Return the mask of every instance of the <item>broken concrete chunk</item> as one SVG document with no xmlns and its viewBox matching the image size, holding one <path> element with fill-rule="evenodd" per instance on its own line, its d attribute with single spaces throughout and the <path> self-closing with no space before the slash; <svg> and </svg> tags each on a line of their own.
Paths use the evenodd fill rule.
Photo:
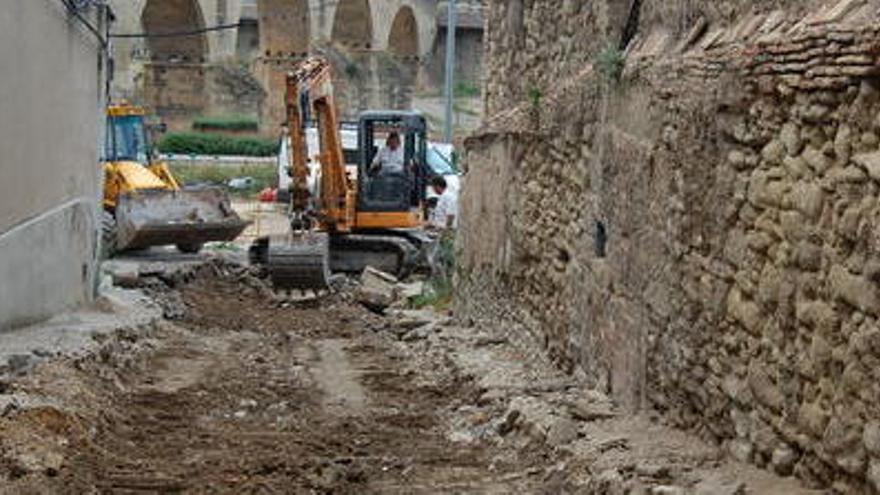
<svg viewBox="0 0 880 495">
<path fill-rule="evenodd" d="M 381 314 L 399 298 L 399 293 L 396 287 L 398 281 L 394 276 L 369 266 L 363 272 L 360 279 L 361 284 L 355 294 L 356 300 L 370 310 Z"/>
<path fill-rule="evenodd" d="M 408 299 L 422 295 L 424 293 L 425 283 L 424 281 L 418 281 L 410 283 L 398 283 L 396 287 L 400 294 L 402 298 Z"/>
<path fill-rule="evenodd" d="M 567 404 L 570 415 L 575 419 L 587 422 L 612 418 L 616 416 L 611 404 L 608 401 L 596 402 L 585 400 L 577 400 Z"/>
<path fill-rule="evenodd" d="M 635 471 L 638 476 L 658 479 L 670 477 L 670 470 L 668 466 L 647 462 L 643 462 L 636 465 Z"/>
<path fill-rule="evenodd" d="M 392 313 L 395 319 L 393 326 L 407 330 L 415 329 L 437 322 L 439 315 L 433 311 L 427 310 L 397 310 Z"/>
<path fill-rule="evenodd" d="M 137 287 L 140 281 L 140 268 L 138 263 L 113 260 L 104 262 L 102 266 L 102 270 L 110 275 L 113 285 L 125 288 L 133 288 Z"/>
</svg>

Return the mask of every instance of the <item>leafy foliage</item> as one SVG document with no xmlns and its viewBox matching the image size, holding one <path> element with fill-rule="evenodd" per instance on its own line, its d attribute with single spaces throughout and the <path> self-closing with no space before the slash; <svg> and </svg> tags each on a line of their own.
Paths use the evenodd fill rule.
<svg viewBox="0 0 880 495">
<path fill-rule="evenodd" d="M 438 241 L 434 251 L 430 255 L 432 267 L 432 274 L 425 284 L 422 293 L 410 300 L 411 306 L 417 309 L 428 307 L 441 311 L 449 309 L 452 305 L 454 297 L 453 275 L 455 268 L 454 240 L 450 234 L 446 234 Z"/>
<path fill-rule="evenodd" d="M 535 87 L 531 87 L 528 92 L 528 96 L 529 100 L 533 107 L 537 107 L 540 106 L 541 101 L 543 97 L 543 93 L 540 88 Z"/>
<path fill-rule="evenodd" d="M 619 49 L 613 46 L 609 46 L 599 53 L 595 64 L 598 71 L 609 81 L 614 82 L 619 81 L 623 73 L 626 61 L 624 53 Z"/>
<path fill-rule="evenodd" d="M 259 123 L 258 118 L 241 115 L 227 115 L 225 116 L 201 116 L 196 118 L 193 123 L 193 129 L 200 131 L 209 131 L 213 130 L 230 131 L 253 131 L 255 132 L 259 130 Z"/>
<path fill-rule="evenodd" d="M 456 97 L 464 97 L 473 98 L 481 96 L 481 89 L 477 86 L 473 84 L 462 82 L 456 84 L 454 89 L 454 93 Z"/>
<path fill-rule="evenodd" d="M 278 153 L 279 143 L 273 140 L 251 137 L 233 137 L 195 132 L 183 132 L 181 133 L 170 133 L 164 136 L 158 145 L 158 150 L 163 153 L 211 155 L 258 156 L 272 156 Z"/>
</svg>

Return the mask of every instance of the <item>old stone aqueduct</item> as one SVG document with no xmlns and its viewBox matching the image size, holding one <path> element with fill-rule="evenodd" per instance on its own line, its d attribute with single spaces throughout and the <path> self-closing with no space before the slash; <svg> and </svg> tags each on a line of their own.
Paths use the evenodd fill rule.
<svg viewBox="0 0 880 495">
<path fill-rule="evenodd" d="M 274 123 L 281 119 L 284 74 L 299 60 L 311 53 L 321 53 L 332 59 L 338 71 L 340 99 L 347 114 L 368 107 L 405 107 L 419 76 L 420 62 L 432 48 L 436 34 L 436 2 L 429 0 L 261 0 L 254 2 L 235 0 L 110 0 L 117 17 L 113 30 L 118 33 L 161 33 L 195 31 L 216 26 L 239 23 L 245 4 L 260 21 L 259 49 L 254 60 L 245 69 L 235 60 L 238 31 L 234 29 L 211 31 L 183 38 L 115 39 L 116 75 L 112 86 L 114 95 L 146 103 L 174 126 L 195 114 L 206 112 L 262 113 Z"/>
</svg>

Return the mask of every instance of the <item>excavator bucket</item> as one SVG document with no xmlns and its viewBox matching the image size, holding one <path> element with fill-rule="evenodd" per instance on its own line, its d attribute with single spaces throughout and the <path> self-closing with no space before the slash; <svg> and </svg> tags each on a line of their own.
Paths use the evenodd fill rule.
<svg viewBox="0 0 880 495">
<path fill-rule="evenodd" d="M 268 246 L 268 269 L 274 286 L 279 289 L 290 290 L 290 289 L 319 291 L 329 288 L 330 271 L 329 258 L 329 236 L 325 233 L 308 233 L 300 235 L 295 235 L 286 242 L 273 243 Z"/>
<path fill-rule="evenodd" d="M 219 188 L 209 187 L 196 190 L 166 190 L 138 191 L 120 196 L 116 209 L 117 233 L 117 249 L 134 249 L 160 245 L 199 246 L 207 242 L 222 241 L 231 241 L 241 234 L 248 224 L 232 208 L 226 192 Z"/>
</svg>

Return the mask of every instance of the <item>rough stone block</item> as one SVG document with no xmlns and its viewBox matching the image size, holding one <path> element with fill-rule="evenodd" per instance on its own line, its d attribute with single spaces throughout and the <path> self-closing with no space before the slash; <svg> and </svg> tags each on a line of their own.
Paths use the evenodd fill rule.
<svg viewBox="0 0 880 495">
<path fill-rule="evenodd" d="M 800 241 L 795 248 L 795 259 L 798 267 L 804 270 L 814 272 L 821 269 L 822 261 L 822 247 L 807 241 Z"/>
<path fill-rule="evenodd" d="M 774 139 L 767 144 L 762 150 L 761 155 L 764 161 L 768 164 L 773 165 L 777 165 L 781 164 L 782 160 L 786 155 L 786 148 L 781 141 Z"/>
<path fill-rule="evenodd" d="M 839 127 L 834 142 L 834 147 L 835 155 L 839 163 L 847 163 L 851 157 L 852 151 L 852 143 L 853 135 L 851 127 L 845 124 Z"/>
<path fill-rule="evenodd" d="M 878 294 L 876 286 L 871 282 L 863 277 L 851 274 L 847 269 L 840 265 L 836 265 L 831 268 L 829 275 L 829 281 L 832 292 L 836 298 L 849 304 L 854 307 L 859 309 L 864 312 L 874 315 L 880 314 L 880 294 Z"/>
<path fill-rule="evenodd" d="M 728 313 L 733 319 L 737 321 L 748 331 L 753 334 L 760 334 L 761 329 L 764 322 L 763 314 L 758 304 L 746 299 L 738 288 L 733 288 L 729 294 L 727 303 Z"/>
<path fill-rule="evenodd" d="M 804 144 L 801 138 L 799 127 L 794 122 L 789 122 L 784 124 L 780 133 L 780 139 L 789 157 L 793 157 L 797 156 L 802 152 Z"/>
<path fill-rule="evenodd" d="M 771 456 L 771 465 L 776 473 L 782 476 L 788 476 L 792 474 L 794 466 L 798 459 L 797 453 L 790 447 L 786 445 L 781 445 L 774 449 Z"/>
<path fill-rule="evenodd" d="M 730 442 L 728 446 L 728 451 L 733 458 L 741 462 L 747 463 L 752 461 L 754 453 L 754 446 L 746 440 L 737 439 Z"/>
<path fill-rule="evenodd" d="M 820 332 L 825 335 L 829 335 L 837 330 L 840 322 L 837 314 L 831 306 L 822 301 L 818 301 L 798 300 L 795 305 L 796 317 L 799 321 Z"/>
<path fill-rule="evenodd" d="M 833 188 L 841 184 L 858 184 L 866 182 L 868 178 L 864 171 L 855 166 L 847 166 L 849 167 L 835 168 L 829 171 L 826 175 L 826 181 Z"/>
<path fill-rule="evenodd" d="M 758 402 L 775 411 L 781 411 L 784 405 L 784 396 L 776 384 L 771 379 L 768 372 L 761 363 L 754 362 L 750 367 L 748 379 L 750 388 Z"/>
<path fill-rule="evenodd" d="M 869 464 L 867 475 L 868 480 L 871 485 L 876 491 L 880 491 L 880 459 L 872 459 Z"/>
<path fill-rule="evenodd" d="M 853 161 L 867 172 L 871 179 L 878 181 L 880 181 L 880 152 L 873 152 L 875 153 L 858 154 L 853 157 Z"/>
<path fill-rule="evenodd" d="M 779 208 L 787 191 L 787 185 L 777 180 L 772 179 L 769 172 L 761 170 L 755 172 L 752 176 L 749 183 L 748 196 L 749 201 L 754 205 L 763 208 Z"/>
<path fill-rule="evenodd" d="M 818 403 L 803 403 L 798 413 L 798 425 L 803 429 L 818 438 L 824 434 L 829 418 L 828 414 Z"/>
<path fill-rule="evenodd" d="M 808 219 L 812 221 L 818 220 L 823 210 L 825 194 L 819 186 L 815 184 L 801 182 L 795 185 L 792 190 L 793 202 L 794 207 Z"/>
<path fill-rule="evenodd" d="M 817 175 L 822 175 L 831 167 L 832 163 L 830 159 L 825 154 L 823 151 L 812 146 L 808 146 L 803 152 L 802 157 L 804 160 Z"/>
<path fill-rule="evenodd" d="M 863 433 L 863 443 L 867 451 L 874 456 L 880 456 L 880 421 L 874 420 L 869 422 L 865 425 Z"/>
<path fill-rule="evenodd" d="M 794 179 L 800 179 L 808 176 L 811 172 L 807 163 L 799 156 L 791 157 L 793 156 L 788 156 L 783 159 L 783 165 L 789 174 Z"/>
</svg>

